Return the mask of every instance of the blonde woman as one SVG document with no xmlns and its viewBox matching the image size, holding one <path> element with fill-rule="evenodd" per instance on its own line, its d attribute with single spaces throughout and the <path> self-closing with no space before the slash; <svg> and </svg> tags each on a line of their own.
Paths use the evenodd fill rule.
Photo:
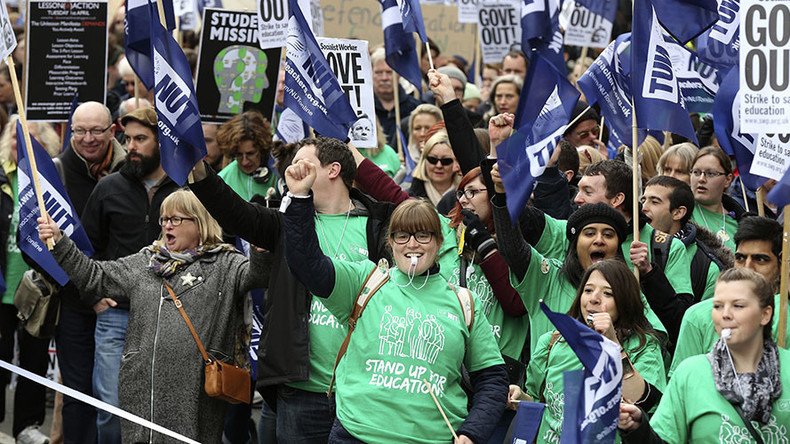
<svg viewBox="0 0 790 444">
<path fill-rule="evenodd" d="M 435 207 L 446 193 L 455 191 L 460 180 L 460 169 L 450 144 L 446 130 L 440 130 L 426 141 L 422 154 L 414 172 L 412 185 L 409 192 L 411 196 L 427 198 Z"/>
<path fill-rule="evenodd" d="M 421 104 L 410 114 L 408 122 L 409 139 L 408 144 L 408 151 L 412 159 L 416 161 L 420 158 L 423 146 L 429 136 L 429 130 L 438 123 L 444 120 L 441 109 L 434 105 L 428 104 Z"/>
<path fill-rule="evenodd" d="M 657 166 L 658 174 L 673 177 L 690 185 L 690 171 L 696 155 L 699 150 L 694 144 L 687 142 L 670 146 L 659 158 Z"/>
</svg>

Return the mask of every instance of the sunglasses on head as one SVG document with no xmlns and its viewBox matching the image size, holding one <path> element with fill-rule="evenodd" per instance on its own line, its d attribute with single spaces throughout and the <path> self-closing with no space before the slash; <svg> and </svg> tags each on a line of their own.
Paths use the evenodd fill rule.
<svg viewBox="0 0 790 444">
<path fill-rule="evenodd" d="M 444 166 L 450 166 L 455 160 L 452 158 L 440 158 L 433 156 L 426 156 L 426 159 L 428 163 L 432 165 L 437 165 L 435 164 L 440 163 Z"/>
</svg>

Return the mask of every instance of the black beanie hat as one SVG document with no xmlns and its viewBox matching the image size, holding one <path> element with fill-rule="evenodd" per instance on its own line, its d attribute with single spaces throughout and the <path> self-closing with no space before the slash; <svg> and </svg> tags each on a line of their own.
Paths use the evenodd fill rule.
<svg viewBox="0 0 790 444">
<path fill-rule="evenodd" d="M 566 229 L 566 237 L 572 242 L 576 239 L 581 230 L 586 226 L 593 223 L 603 223 L 612 227 L 615 231 L 618 237 L 618 243 L 622 243 L 628 235 L 628 226 L 626 221 L 622 214 L 605 203 L 584 204 L 570 216 L 567 222 Z"/>
</svg>

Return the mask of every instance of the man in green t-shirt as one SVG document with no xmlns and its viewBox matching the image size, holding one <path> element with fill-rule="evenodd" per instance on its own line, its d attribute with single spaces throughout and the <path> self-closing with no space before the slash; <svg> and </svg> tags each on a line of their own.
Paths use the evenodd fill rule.
<svg viewBox="0 0 790 444">
<path fill-rule="evenodd" d="M 783 226 L 776 221 L 768 218 L 755 216 L 742 219 L 734 238 L 736 244 L 735 263 L 735 268 L 748 268 L 759 273 L 774 285 L 775 292 L 779 290 L 780 266 L 780 258 L 782 246 Z M 691 356 L 708 353 L 718 339 L 711 316 L 713 306 L 712 298 L 699 303 L 688 309 L 684 316 L 680 329 L 680 334 L 673 360 L 669 372 L 669 377 L 682 361 Z M 778 327 L 779 313 L 773 316 L 773 331 L 775 337 Z M 788 330 L 788 340 L 790 340 L 790 330 Z"/>
<path fill-rule="evenodd" d="M 645 271 L 640 267 L 642 287 L 654 289 L 645 293 L 647 299 L 669 332 L 671 342 L 675 343 L 684 312 L 693 304 L 712 297 L 716 281 L 721 270 L 731 267 L 733 260 L 731 251 L 722 245 L 721 241 L 706 229 L 690 221 L 695 204 L 694 196 L 688 184 L 670 176 L 656 176 L 646 184 L 642 198 L 642 211 L 661 238 L 657 234 L 653 249 L 654 255 L 653 260 L 660 264 L 667 259 L 670 238 L 680 239 L 685 248 L 685 253 L 690 266 L 693 297 L 678 297 L 667 284 L 663 274 L 657 275 L 650 272 L 651 264 L 647 263 Z"/>
</svg>

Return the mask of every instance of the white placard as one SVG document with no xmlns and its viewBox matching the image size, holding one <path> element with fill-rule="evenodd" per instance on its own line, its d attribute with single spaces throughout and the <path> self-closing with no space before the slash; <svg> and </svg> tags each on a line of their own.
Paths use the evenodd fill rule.
<svg viewBox="0 0 790 444">
<path fill-rule="evenodd" d="M 186 14 L 196 11 L 196 5 L 194 0 L 173 0 L 174 15 L 177 17 L 181 17 Z"/>
<path fill-rule="evenodd" d="M 458 0 L 457 4 L 458 12 L 458 23 L 477 23 L 478 19 L 478 6 L 479 0 Z"/>
<path fill-rule="evenodd" d="M 565 27 L 564 42 L 565 45 L 596 48 L 606 48 L 611 39 L 613 24 L 602 16 L 593 13 L 578 2 L 568 1 L 563 7 L 564 14 L 567 6 L 567 23 Z"/>
<path fill-rule="evenodd" d="M 373 96 L 372 77 L 372 71 L 368 48 L 368 41 L 358 40 L 327 38 L 317 38 L 318 43 L 341 87 L 346 94 L 358 118 L 349 133 L 349 137 L 356 147 L 363 148 L 375 148 L 377 144 L 375 117 L 375 108 Z"/>
<path fill-rule="evenodd" d="M 754 156 L 750 170 L 751 174 L 777 180 L 781 179 L 790 164 L 790 134 L 761 134 L 757 136 Z"/>
<path fill-rule="evenodd" d="M 284 47 L 288 29 L 289 12 L 288 7 L 288 0 L 257 0 L 258 25 L 259 33 L 258 38 L 261 49 Z"/>
<path fill-rule="evenodd" d="M 741 106 L 740 118 L 742 131 L 750 133 L 769 133 L 776 132 L 778 128 L 790 128 L 790 58 L 790 0 L 743 0 L 741 4 L 740 25 L 740 85 L 739 94 Z"/>
<path fill-rule="evenodd" d="M 504 57 L 514 46 L 519 50 L 521 41 L 521 0 L 481 0 L 478 5 L 478 30 L 481 47 L 483 63 L 501 63 Z"/>
<path fill-rule="evenodd" d="M 0 42 L 0 58 L 5 59 L 12 54 L 17 45 L 16 36 L 9 18 L 7 8 L 4 1 L 0 1 L 0 25 L 2 28 L 2 38 Z"/>
</svg>

